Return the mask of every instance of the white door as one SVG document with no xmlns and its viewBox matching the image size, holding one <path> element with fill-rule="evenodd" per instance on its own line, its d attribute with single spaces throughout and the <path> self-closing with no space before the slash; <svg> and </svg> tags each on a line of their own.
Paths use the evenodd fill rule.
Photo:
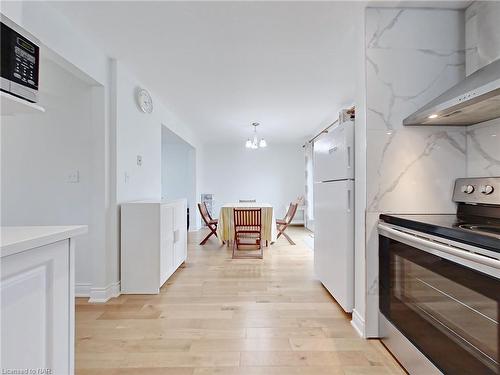
<svg viewBox="0 0 500 375">
<path fill-rule="evenodd" d="M 332 129 L 326 134 L 321 135 L 314 143 L 314 180 L 315 182 L 345 179 L 354 179 L 354 162 L 353 158 L 354 152 L 353 148 L 354 130 L 354 121 L 349 121 L 343 123 Z"/>
<path fill-rule="evenodd" d="M 174 264 L 176 268 L 185 261 L 186 257 L 186 245 L 187 237 L 186 233 L 187 229 L 186 216 L 187 209 L 184 201 L 180 201 L 175 205 L 174 222 Z"/>
<path fill-rule="evenodd" d="M 354 295 L 354 213 L 353 209 L 354 187 L 354 181 L 338 181 L 327 183 L 315 183 L 314 200 L 315 213 L 314 263 L 316 275 L 323 284 L 346 312 L 352 312 Z"/>
<path fill-rule="evenodd" d="M 161 205 L 161 217 L 160 224 L 161 222 L 160 235 L 160 285 L 163 285 L 168 278 L 174 271 L 174 261 L 173 257 L 174 249 L 174 210 L 172 206 L 166 205 Z"/>
</svg>

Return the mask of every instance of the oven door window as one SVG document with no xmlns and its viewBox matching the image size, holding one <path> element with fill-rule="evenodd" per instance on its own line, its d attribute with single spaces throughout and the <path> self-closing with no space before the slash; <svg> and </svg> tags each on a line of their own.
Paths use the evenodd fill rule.
<svg viewBox="0 0 500 375">
<path fill-rule="evenodd" d="M 499 336 L 500 280 L 386 237 L 380 236 L 379 268 L 380 284 L 380 311 L 390 321 L 423 353 L 444 373 L 455 374 L 498 374 L 500 369 L 499 364 Z"/>
</svg>

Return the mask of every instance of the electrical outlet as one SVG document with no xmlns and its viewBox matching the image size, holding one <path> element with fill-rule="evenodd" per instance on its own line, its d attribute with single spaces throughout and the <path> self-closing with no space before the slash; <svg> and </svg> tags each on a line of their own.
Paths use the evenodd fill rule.
<svg viewBox="0 0 500 375">
<path fill-rule="evenodd" d="M 142 157 L 141 155 L 137 155 L 137 166 L 142 166 Z"/>
<path fill-rule="evenodd" d="M 77 170 L 68 174 L 66 180 L 67 183 L 79 183 L 79 171 Z"/>
</svg>

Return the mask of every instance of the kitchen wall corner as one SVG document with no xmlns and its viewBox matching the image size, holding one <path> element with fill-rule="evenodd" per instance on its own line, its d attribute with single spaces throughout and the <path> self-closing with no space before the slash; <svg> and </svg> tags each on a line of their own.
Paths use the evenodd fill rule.
<svg viewBox="0 0 500 375">
<path fill-rule="evenodd" d="M 476 1 L 465 10 L 466 58 L 466 73 L 469 75 L 500 57 L 500 16 L 500 2 Z M 500 119 L 496 119 L 472 126 L 467 127 L 467 177 L 500 176 Z"/>
</svg>

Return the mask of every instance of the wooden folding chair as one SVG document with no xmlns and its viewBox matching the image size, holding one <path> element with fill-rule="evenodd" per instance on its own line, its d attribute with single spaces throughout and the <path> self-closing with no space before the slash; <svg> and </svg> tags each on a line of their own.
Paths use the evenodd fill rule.
<svg viewBox="0 0 500 375">
<path fill-rule="evenodd" d="M 262 208 L 234 208 L 233 213 L 234 234 L 233 249 L 232 255 L 233 259 L 242 258 L 256 258 L 263 259 L 262 232 Z M 259 251 L 256 255 L 248 253 L 248 251 L 243 255 L 237 251 L 242 251 L 239 247 L 244 245 L 257 245 Z M 249 240 L 255 241 L 255 244 L 245 242 Z"/>
<path fill-rule="evenodd" d="M 295 244 L 292 240 L 285 232 L 285 231 L 292 221 L 296 213 L 298 207 L 298 203 L 291 203 L 285 216 L 282 220 L 276 220 L 277 227 L 278 233 L 277 238 L 278 238 L 282 235 L 286 238 L 291 245 L 295 245 Z"/>
<path fill-rule="evenodd" d="M 212 219 L 212 218 L 206 206 L 205 202 L 201 203 L 198 203 L 198 207 L 202 218 L 205 223 L 211 232 L 200 242 L 200 245 L 204 245 L 211 236 L 214 235 L 217 237 L 217 230 L 218 220 L 216 219 Z"/>
</svg>

